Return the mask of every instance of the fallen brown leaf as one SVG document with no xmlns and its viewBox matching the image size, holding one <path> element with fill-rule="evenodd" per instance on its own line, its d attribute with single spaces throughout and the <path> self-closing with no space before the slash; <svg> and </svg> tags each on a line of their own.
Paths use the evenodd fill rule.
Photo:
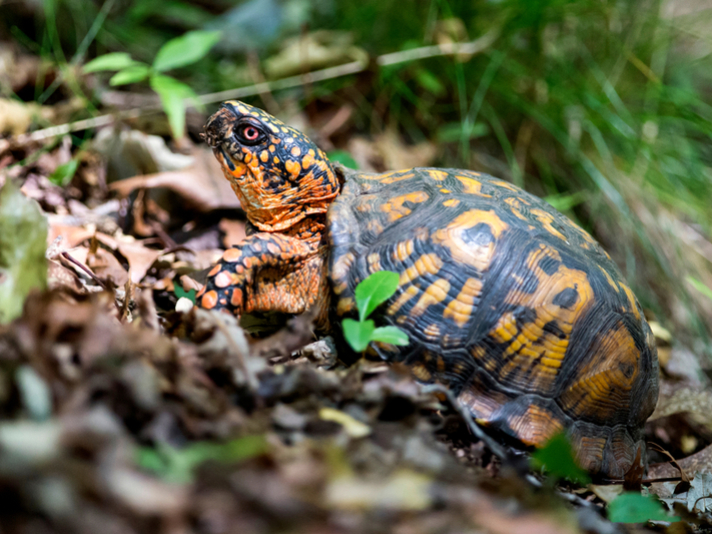
<svg viewBox="0 0 712 534">
<path fill-rule="evenodd" d="M 111 281 L 115 286 L 120 287 L 126 284 L 129 278 L 129 274 L 126 270 L 111 252 L 98 246 L 95 253 L 87 255 L 87 264 L 100 279 Z"/>
<path fill-rule="evenodd" d="M 712 473 L 712 445 L 711 445 L 698 452 L 685 458 L 676 461 L 683 471 L 690 476 L 696 473 Z M 653 479 L 658 478 L 679 477 L 681 472 L 669 462 L 650 465 L 647 477 Z"/>
<path fill-rule="evenodd" d="M 238 208 L 240 204 L 225 178 L 218 164 L 211 151 L 203 147 L 199 147 L 194 150 L 193 154 L 195 161 L 192 165 L 184 169 L 137 176 L 112 183 L 109 188 L 122 197 L 126 197 L 135 190 L 141 188 L 149 189 L 164 188 L 170 189 L 178 194 L 196 208 L 205 212 L 219 208 Z"/>
<path fill-rule="evenodd" d="M 48 243 L 54 242 L 57 237 L 61 236 L 63 239 L 63 245 L 67 248 L 73 248 L 79 245 L 84 241 L 94 235 L 94 230 L 82 227 L 61 225 L 62 224 L 52 224 L 52 219 L 50 219 L 50 223 L 48 235 Z"/>
<path fill-rule="evenodd" d="M 139 284 L 148 271 L 156 260 L 163 254 L 162 250 L 151 249 L 146 247 L 140 241 L 134 242 L 118 242 L 117 249 L 129 263 L 129 277 L 132 283 Z"/>
<path fill-rule="evenodd" d="M 664 417 L 680 413 L 689 413 L 695 421 L 706 426 L 707 428 L 712 429 L 712 392 L 701 387 L 679 386 L 671 391 L 661 391 L 657 406 L 654 412 L 649 419 L 652 421 Z"/>
</svg>

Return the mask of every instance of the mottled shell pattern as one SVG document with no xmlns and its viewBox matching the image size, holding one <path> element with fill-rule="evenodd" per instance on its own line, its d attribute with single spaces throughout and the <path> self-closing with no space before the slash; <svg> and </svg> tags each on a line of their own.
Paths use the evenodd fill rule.
<svg viewBox="0 0 712 534">
<path fill-rule="evenodd" d="M 409 335 L 410 345 L 401 347 L 377 343 L 371 348 L 386 361 L 406 363 L 420 382 L 445 384 L 481 423 L 531 446 L 540 446 L 559 431 L 568 432 L 581 466 L 597 475 L 619 479 L 633 466 L 646 460 L 641 427 L 656 405 L 658 390 L 658 364 L 654 338 L 637 300 L 610 258 L 589 234 L 538 198 L 500 179 L 464 170 L 421 168 L 378 174 L 352 171 L 332 164 L 305 136 L 258 109 L 236 101 L 225 105 L 207 124 L 208 139 L 246 210 L 249 221 L 262 232 L 248 237 L 246 246 L 230 250 L 211 273 L 202 306 L 245 313 L 254 308 L 297 311 L 305 306 L 329 308 L 334 319 L 357 315 L 353 296 L 357 284 L 373 272 L 390 269 L 400 275 L 397 293 L 374 313 L 377 325 L 396 324 Z M 251 120 L 268 139 L 259 148 L 235 140 L 234 131 Z M 259 288 L 245 283 L 259 265 L 269 265 L 270 273 Z M 300 298 L 289 302 L 290 292 Z"/>
<path fill-rule="evenodd" d="M 375 343 L 375 349 L 384 360 L 405 362 L 421 382 L 446 384 L 475 418 L 529 445 L 541 445 L 556 433 L 567 430 L 583 466 L 593 473 L 620 479 L 636 460 L 644 459 L 642 426 L 657 404 L 658 361 L 654 338 L 637 301 L 610 258 L 589 234 L 538 198 L 500 179 L 464 170 L 423 168 L 380 174 L 371 174 L 346 171 L 346 186 L 329 211 L 330 274 L 339 316 L 354 315 L 354 288 L 373 271 L 391 270 L 401 274 L 398 292 L 381 310 L 380 323 L 397 325 L 407 332 L 412 343 L 404 348 Z"/>
</svg>

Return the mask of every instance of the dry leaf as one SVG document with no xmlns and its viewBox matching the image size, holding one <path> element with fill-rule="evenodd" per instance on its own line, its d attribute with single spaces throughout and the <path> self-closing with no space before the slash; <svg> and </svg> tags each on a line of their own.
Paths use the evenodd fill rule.
<svg viewBox="0 0 712 534">
<path fill-rule="evenodd" d="M 707 428 L 712 429 L 712 392 L 701 388 L 684 386 L 677 388 L 671 392 L 661 391 L 657 406 L 654 412 L 648 420 L 653 420 L 680 413 L 689 413 L 695 421 L 706 426 Z"/>
<path fill-rule="evenodd" d="M 204 212 L 220 208 L 238 208 L 240 204 L 228 183 L 225 179 L 217 161 L 210 150 L 203 147 L 194 149 L 194 163 L 183 169 L 136 176 L 115 182 L 110 185 L 110 189 L 116 192 L 120 197 L 126 197 L 135 190 L 141 188 L 150 189 L 167 188 L 178 194 L 196 208 Z"/>
<path fill-rule="evenodd" d="M 118 242 L 118 249 L 119 251 L 129 263 L 129 277 L 131 282 L 138 285 L 156 260 L 163 254 L 162 250 L 151 249 L 146 247 L 138 241 L 136 242 Z"/>
<path fill-rule="evenodd" d="M 353 36 L 347 32 L 320 30 L 285 41 L 281 51 L 264 62 L 265 73 L 270 78 L 280 78 L 304 72 L 308 72 L 334 65 L 338 65 L 353 61 L 358 61 L 365 64 L 368 60 L 368 54 L 353 44 Z"/>
<path fill-rule="evenodd" d="M 111 252 L 103 248 L 99 247 L 94 254 L 90 254 L 87 258 L 87 264 L 99 279 L 104 280 L 109 280 L 118 287 L 125 285 L 129 278 L 128 272 L 126 270 Z"/>
<path fill-rule="evenodd" d="M 694 473 L 712 473 L 712 445 L 711 445 L 692 455 L 676 461 L 683 471 L 691 476 Z M 668 462 L 651 465 L 648 472 L 648 477 L 653 479 L 658 478 L 663 478 L 676 477 L 680 476 L 680 471 Z"/>
<path fill-rule="evenodd" d="M 81 281 L 76 272 L 66 267 L 57 261 L 53 260 L 48 260 L 48 275 L 47 273 L 48 287 L 50 290 L 59 289 L 69 289 L 73 291 L 81 291 L 83 288 Z"/>
<path fill-rule="evenodd" d="M 48 235 L 48 243 L 53 243 L 57 237 L 61 236 L 63 239 L 63 245 L 68 248 L 75 248 L 87 239 L 92 237 L 95 231 L 93 228 L 89 229 L 78 226 L 69 226 L 58 224 L 53 224 L 53 219 L 49 218 L 50 225 Z"/>
</svg>

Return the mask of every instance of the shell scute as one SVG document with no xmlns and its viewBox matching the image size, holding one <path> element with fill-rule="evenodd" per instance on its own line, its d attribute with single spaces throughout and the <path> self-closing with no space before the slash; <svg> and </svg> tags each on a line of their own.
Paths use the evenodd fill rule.
<svg viewBox="0 0 712 534">
<path fill-rule="evenodd" d="M 468 171 L 443 169 L 411 169 L 380 175 L 346 172 L 345 187 L 329 213 L 333 285 L 342 297 L 352 295 L 357 284 L 376 269 L 392 270 L 399 274 L 399 286 L 394 296 L 377 311 L 377 323 L 398 325 L 409 333 L 409 346 L 379 353 L 384 359 L 405 361 L 419 381 L 447 385 L 476 419 L 514 437 L 526 445 L 540 445 L 558 431 L 567 430 L 582 465 L 594 473 L 616 477 L 632 466 L 642 437 L 642 423 L 652 411 L 657 397 L 657 355 L 640 307 L 613 262 L 589 234 L 541 200 L 501 180 Z M 372 253 L 378 255 L 378 265 L 367 260 Z M 377 220 L 380 232 L 370 230 Z"/>
</svg>

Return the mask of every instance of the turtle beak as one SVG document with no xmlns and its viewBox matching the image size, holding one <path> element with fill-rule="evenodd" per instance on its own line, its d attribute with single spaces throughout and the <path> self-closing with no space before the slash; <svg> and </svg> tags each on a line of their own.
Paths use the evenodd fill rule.
<svg viewBox="0 0 712 534">
<path fill-rule="evenodd" d="M 232 125 L 238 119 L 233 108 L 223 105 L 218 111 L 209 118 L 205 126 L 205 133 L 204 137 L 208 145 L 215 149 L 220 146 L 223 141 L 228 138 L 232 129 Z"/>
</svg>

